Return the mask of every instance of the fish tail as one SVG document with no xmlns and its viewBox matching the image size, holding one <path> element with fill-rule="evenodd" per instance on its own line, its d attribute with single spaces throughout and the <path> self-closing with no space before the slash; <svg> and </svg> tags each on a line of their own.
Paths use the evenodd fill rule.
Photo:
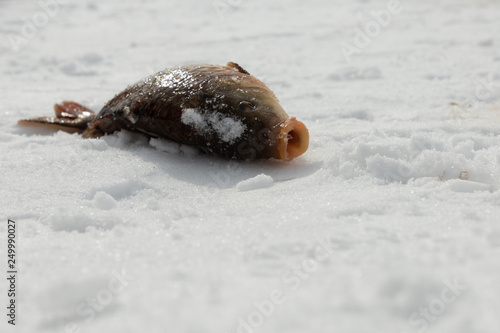
<svg viewBox="0 0 500 333">
<path fill-rule="evenodd" d="M 69 101 L 65 101 L 60 104 L 54 104 L 55 117 L 40 117 L 21 120 L 17 123 L 24 125 L 33 125 L 38 126 L 51 127 L 73 133 L 76 132 L 82 132 L 87 129 L 88 124 L 94 120 L 96 115 L 93 111 L 77 103 Z"/>
</svg>

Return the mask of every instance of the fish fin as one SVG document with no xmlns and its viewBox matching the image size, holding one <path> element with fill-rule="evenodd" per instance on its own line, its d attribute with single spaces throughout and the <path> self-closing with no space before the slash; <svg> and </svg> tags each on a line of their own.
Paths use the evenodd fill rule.
<svg viewBox="0 0 500 333">
<path fill-rule="evenodd" d="M 20 120 L 18 123 L 22 125 L 38 125 L 51 127 L 73 133 L 74 132 L 82 132 L 86 129 L 89 122 L 93 121 L 95 117 L 95 113 L 89 109 L 75 102 L 64 101 L 60 104 L 55 104 L 54 107 L 56 117 L 42 117 Z"/>
<path fill-rule="evenodd" d="M 236 63 L 232 62 L 228 62 L 226 66 L 230 68 L 232 68 L 241 73 L 249 75 L 251 74 L 239 65 Z"/>
<path fill-rule="evenodd" d="M 94 112 L 88 108 L 75 102 L 69 101 L 64 101 L 60 104 L 55 104 L 54 109 L 57 117 L 60 118 L 76 119 L 77 118 L 81 119 L 86 118 L 90 116 L 94 116 Z"/>
<path fill-rule="evenodd" d="M 108 128 L 112 127 L 113 123 L 110 119 L 106 118 L 104 118 L 96 120 L 89 124 L 88 128 L 82 134 L 84 138 L 97 138 L 102 136 L 106 134 L 101 128 Z M 115 130 L 110 130 L 109 133 L 113 132 Z"/>
</svg>

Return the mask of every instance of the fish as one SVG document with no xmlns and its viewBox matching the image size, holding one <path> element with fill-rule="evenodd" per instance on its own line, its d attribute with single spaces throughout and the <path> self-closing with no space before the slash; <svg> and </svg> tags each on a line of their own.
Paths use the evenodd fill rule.
<svg viewBox="0 0 500 333">
<path fill-rule="evenodd" d="M 142 133 L 150 137 L 167 139 L 183 144 L 193 146 L 206 153 L 226 158 L 243 160 L 266 159 L 278 159 L 284 161 L 290 161 L 306 152 L 309 145 L 309 132 L 304 123 L 288 115 L 271 89 L 236 63 L 228 62 L 225 66 L 204 64 L 180 66 L 164 70 L 149 76 L 130 86 L 107 102 L 98 113 L 76 102 L 66 101 L 54 105 L 55 116 L 19 120 L 19 124 L 49 126 L 71 132 L 82 133 L 83 137 L 93 139 L 122 130 Z"/>
</svg>

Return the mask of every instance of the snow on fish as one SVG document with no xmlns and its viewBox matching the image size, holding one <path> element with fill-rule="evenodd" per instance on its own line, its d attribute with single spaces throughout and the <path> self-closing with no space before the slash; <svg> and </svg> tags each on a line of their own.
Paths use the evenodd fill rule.
<svg viewBox="0 0 500 333">
<path fill-rule="evenodd" d="M 272 91 L 262 82 L 235 63 L 229 62 L 226 66 L 210 65 L 192 65 L 182 66 L 158 72 L 129 87 L 109 101 L 98 114 L 77 103 L 67 101 L 54 105 L 56 117 L 41 117 L 18 121 L 24 125 L 34 125 L 53 126 L 67 131 L 82 132 L 84 138 L 97 138 L 123 129 L 143 133 L 151 137 L 168 139 L 195 147 L 208 153 L 229 158 L 246 160 L 274 158 L 289 161 L 301 155 L 308 149 L 309 135 L 306 125 L 287 114 Z"/>
</svg>

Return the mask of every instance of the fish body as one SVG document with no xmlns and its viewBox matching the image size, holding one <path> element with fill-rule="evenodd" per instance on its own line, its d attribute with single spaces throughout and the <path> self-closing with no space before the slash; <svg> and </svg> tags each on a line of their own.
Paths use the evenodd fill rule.
<svg viewBox="0 0 500 333">
<path fill-rule="evenodd" d="M 83 132 L 84 138 L 95 138 L 121 130 L 126 130 L 143 133 L 152 137 L 166 138 L 178 142 L 194 146 L 208 153 L 234 159 L 276 158 L 288 161 L 300 155 L 307 150 L 309 138 L 308 131 L 304 124 L 287 115 L 274 94 L 266 85 L 235 63 L 229 63 L 225 66 L 213 65 L 190 65 L 177 67 L 158 72 L 127 88 L 113 98 L 97 114 L 73 101 L 55 105 L 56 117 L 42 117 L 19 121 L 23 124 L 36 124 L 54 125 Z"/>
</svg>

